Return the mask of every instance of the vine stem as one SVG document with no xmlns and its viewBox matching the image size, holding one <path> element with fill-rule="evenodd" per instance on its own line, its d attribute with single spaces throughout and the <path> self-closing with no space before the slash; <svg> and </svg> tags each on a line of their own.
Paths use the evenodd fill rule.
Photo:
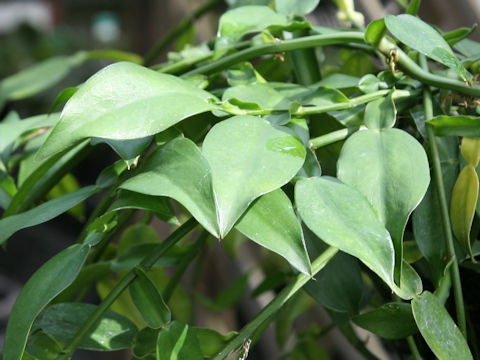
<svg viewBox="0 0 480 360">
<path fill-rule="evenodd" d="M 223 360 L 231 353 L 239 348 L 251 338 L 257 328 L 263 325 L 265 321 L 272 320 L 274 314 L 281 309 L 283 305 L 311 279 L 311 276 L 304 274 L 299 274 L 296 279 L 284 288 L 261 312 L 256 315 L 254 319 L 247 324 L 238 334 L 235 338 L 230 341 L 212 360 Z M 339 250 L 333 247 L 328 247 L 312 264 L 312 276 L 319 272 L 337 253 Z"/>
<path fill-rule="evenodd" d="M 195 10 L 190 14 L 182 19 L 172 28 L 168 32 L 162 39 L 146 56 L 144 62 L 144 66 L 150 65 L 155 59 L 172 41 L 183 33 L 196 20 L 214 8 L 222 2 L 222 0 L 211 0 L 206 3 Z"/>
<path fill-rule="evenodd" d="M 417 360 L 422 360 L 422 358 L 420 354 L 414 339 L 413 336 L 408 336 L 407 338 L 407 342 L 412 354 L 414 359 Z"/>
<path fill-rule="evenodd" d="M 450 268 L 452 279 L 456 310 L 457 321 L 462 334 L 467 338 L 465 310 L 458 263 L 455 253 L 452 233 L 447 202 L 443 180 L 439 153 L 434 133 L 432 127 L 427 123 L 426 127 L 428 140 L 428 144 L 430 149 L 434 178 L 436 183 L 437 193 L 439 200 L 443 228 L 446 239 L 446 245 L 449 258 L 453 260 Z M 424 102 L 424 106 L 425 120 L 427 121 L 433 118 L 433 112 L 432 97 L 429 89 L 425 87 L 423 96 Z M 420 63 L 424 71 L 428 72 L 428 66 L 427 61 L 424 55 L 420 53 Z"/>
<path fill-rule="evenodd" d="M 312 149 L 316 149 L 345 139 L 349 136 L 357 131 L 362 127 L 355 126 L 334 131 L 329 133 L 309 140 L 309 147 Z"/>
<path fill-rule="evenodd" d="M 104 300 L 100 303 L 92 314 L 77 332 L 72 340 L 65 348 L 62 354 L 57 357 L 57 360 L 66 360 L 70 359 L 73 353 L 83 339 L 91 330 L 96 324 L 101 317 L 113 303 L 128 287 L 137 277 L 135 270 L 133 269 L 128 272 L 115 286 Z M 194 218 L 191 218 L 178 228 L 158 246 L 154 249 L 150 255 L 143 259 L 139 266 L 140 270 L 148 271 L 165 252 L 192 230 L 195 228 L 198 223 Z"/>
</svg>

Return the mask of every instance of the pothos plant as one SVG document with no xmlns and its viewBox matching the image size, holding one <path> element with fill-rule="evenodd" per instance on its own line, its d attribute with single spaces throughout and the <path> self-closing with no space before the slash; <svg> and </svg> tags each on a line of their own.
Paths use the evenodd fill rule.
<svg viewBox="0 0 480 360">
<path fill-rule="evenodd" d="M 224 359 L 230 356 L 245 359 L 268 324 L 276 320 L 280 347 L 287 341 L 293 319 L 318 303 L 328 309 L 333 322 L 367 359 L 375 358 L 352 331 L 352 322 L 390 342 L 390 349 L 417 359 L 434 355 L 441 359 L 478 359 L 478 326 L 466 310 L 478 311 L 478 302 L 465 307 L 459 266 L 479 272 L 474 256 L 479 252 L 478 166 L 480 154 L 479 88 L 477 81 L 480 44 L 467 38 L 474 29 L 464 28 L 446 33 L 427 24 L 416 16 L 420 1 L 405 3 L 406 13 L 375 20 L 363 29 L 363 18 L 348 1 L 338 1 L 338 15 L 346 28 L 315 27 L 303 17 L 316 8 L 319 0 L 230 1 L 228 10 L 220 17 L 217 37 L 210 42 L 170 54 L 168 62 L 151 66 L 160 51 L 190 28 L 194 19 L 221 3 L 217 0 L 208 2 L 173 29 L 145 59 L 117 51 L 96 51 L 52 58 L 0 81 L 0 100 L 4 103 L 32 96 L 67 76 L 71 69 L 94 57 L 116 60 L 77 87 L 63 90 L 47 114 L 20 120 L 13 111 L 0 123 L 0 205 L 4 210 L 0 225 L 0 244 L 21 229 L 43 223 L 75 207 L 99 192 L 103 197 L 78 236 L 78 242 L 55 255 L 36 271 L 19 294 L 9 319 L 3 349 L 3 359 L 70 359 L 77 349 L 100 351 L 131 349 L 134 359 Z M 226 242 L 231 236 L 251 240 L 286 260 L 278 271 L 265 268 L 266 278 L 253 293 L 274 292 L 275 298 L 243 327 L 226 334 L 195 326 L 195 319 L 175 310 L 180 280 L 191 263 L 208 250 L 213 238 Z M 66 187 L 72 170 L 87 153 L 96 150 L 99 143 L 108 144 L 121 158 L 102 171 L 94 184 L 82 188 Z M 316 341 L 324 332 L 314 326 L 300 335 L 282 358 L 303 359 L 328 358 Z M 149 224 L 153 216 L 172 225 L 172 233 L 161 242 Z M 94 287 L 102 301 L 97 305 L 81 302 L 88 289 Z M 134 225 L 129 222 L 138 211 L 144 214 Z M 165 276 L 164 267 L 175 269 L 171 277 Z M 52 112 L 66 100 L 62 113 Z"/>
</svg>

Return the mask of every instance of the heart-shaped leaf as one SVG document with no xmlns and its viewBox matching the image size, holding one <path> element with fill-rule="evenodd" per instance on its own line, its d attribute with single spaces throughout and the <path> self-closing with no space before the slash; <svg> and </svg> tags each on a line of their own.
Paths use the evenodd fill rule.
<svg viewBox="0 0 480 360">
<path fill-rule="evenodd" d="M 217 124 L 212 128 L 205 138 L 202 151 L 212 170 L 212 180 L 218 217 L 218 223 L 221 237 L 225 236 L 252 201 L 261 195 L 281 187 L 294 177 L 303 164 L 306 152 L 302 143 L 296 138 L 274 127 L 266 120 L 251 116 L 235 116 Z"/>
<path fill-rule="evenodd" d="M 399 284 L 401 271 L 403 234 L 409 215 L 422 199 L 427 189 L 430 180 L 428 160 L 423 147 L 411 136 L 402 130 L 394 129 L 383 129 L 379 131 L 375 130 L 359 131 L 348 138 L 343 147 L 337 165 L 338 169 L 337 175 L 340 180 L 360 191 L 372 205 L 381 221 L 388 230 L 392 238 L 395 250 L 395 262 L 396 266 L 395 279 Z"/>
<path fill-rule="evenodd" d="M 422 295 L 417 297 L 412 300 L 412 311 L 417 325 L 423 337 L 433 352 L 440 360 L 455 359 L 469 360 L 473 358 L 464 337 L 436 296 L 426 290 Z"/>
<path fill-rule="evenodd" d="M 293 209 L 291 202 L 282 190 L 279 189 L 262 196 L 253 202 L 246 212 L 245 212 L 236 225 L 236 229 L 252 240 L 264 247 L 279 254 L 283 257 L 293 266 L 300 271 L 306 274 L 311 274 L 311 267 L 309 258 L 306 250 L 301 227 Z"/>
<path fill-rule="evenodd" d="M 89 251 L 89 246 L 76 244 L 62 251 L 53 257 L 40 267 L 28 281 L 20 293 L 14 305 L 9 318 L 6 331 L 3 352 L 3 360 L 20 360 L 24 351 L 30 329 L 36 317 L 49 302 L 63 290 L 72 283 L 77 276 L 85 261 Z"/>
<path fill-rule="evenodd" d="M 106 67 L 88 79 L 70 99 L 65 106 L 59 121 L 37 154 L 37 158 L 41 159 L 52 155 L 86 138 L 93 137 L 115 140 L 127 140 L 143 138 L 160 132 L 187 117 L 217 108 L 210 101 L 213 96 L 181 79 L 154 71 L 132 63 L 120 62 Z"/>
</svg>

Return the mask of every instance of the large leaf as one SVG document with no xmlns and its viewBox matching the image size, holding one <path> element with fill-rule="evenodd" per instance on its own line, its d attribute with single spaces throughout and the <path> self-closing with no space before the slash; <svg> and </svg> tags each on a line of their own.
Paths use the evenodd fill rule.
<svg viewBox="0 0 480 360">
<path fill-rule="evenodd" d="M 157 340 L 156 355 L 157 353 L 157 360 L 169 360 L 173 359 L 192 360 L 201 360 L 204 358 L 197 338 L 194 330 L 187 325 L 178 321 L 175 321 L 171 323 L 159 333 Z"/>
<path fill-rule="evenodd" d="M 295 188 L 295 199 L 300 215 L 305 223 L 317 236 L 330 245 L 358 258 L 373 271 L 402 298 L 407 299 L 413 297 L 418 290 L 418 283 L 415 277 L 411 276 L 410 272 L 406 272 L 405 281 L 414 279 L 414 283 L 409 282 L 398 288 L 393 281 L 394 259 L 394 253 L 392 241 L 388 232 L 378 218 L 373 208 L 363 195 L 355 189 L 336 181 L 325 178 L 313 178 L 298 181 Z"/>
<path fill-rule="evenodd" d="M 171 197 L 179 202 L 190 211 L 193 216 L 200 222 L 205 229 L 215 236 L 219 237 L 215 204 L 212 191 L 211 173 L 209 165 L 195 144 L 190 140 L 179 137 L 156 149 L 145 162 L 141 173 L 124 182 L 120 187 L 132 191 L 150 195 Z"/>
<path fill-rule="evenodd" d="M 354 323 L 363 328 L 386 339 L 401 339 L 414 334 L 419 331 L 415 323 L 410 305 L 405 303 L 387 303 L 373 310 L 354 317 L 353 319 Z"/>
<path fill-rule="evenodd" d="M 426 122 L 433 127 L 434 131 L 437 136 L 447 136 L 451 135 L 455 136 L 459 136 L 480 137 L 480 117 L 476 116 L 449 116 L 441 115 L 436 117 Z"/>
<path fill-rule="evenodd" d="M 4 243 L 8 238 L 16 232 L 24 228 L 34 226 L 50 220 L 72 208 L 100 190 L 96 185 L 91 185 L 76 191 L 51 200 L 23 213 L 9 216 L 0 220 L 0 227 L 2 231 L 0 234 L 0 244 Z"/>
<path fill-rule="evenodd" d="M 409 216 L 421 201 L 427 189 L 430 180 L 428 160 L 423 147 L 412 137 L 402 130 L 394 129 L 359 131 L 348 138 L 343 147 L 337 165 L 338 169 L 337 175 L 340 180 L 360 191 L 372 205 L 381 221 L 385 226 L 391 235 L 395 250 L 395 261 L 396 267 L 395 278 L 398 284 L 401 272 L 403 232 Z"/>
<path fill-rule="evenodd" d="M 466 360 L 473 359 L 465 339 L 445 308 L 442 305 L 438 298 L 426 290 L 421 296 L 417 297 L 412 300 L 412 310 L 417 325 L 423 337 L 435 355 L 441 360 L 461 359 Z"/>
<path fill-rule="evenodd" d="M 28 97 L 48 88 L 58 82 L 68 74 L 72 68 L 79 65 L 86 60 L 86 53 L 78 53 L 72 56 L 58 56 L 50 58 L 46 60 L 4 79 L 0 83 L 0 99 L 17 100 Z"/>
<path fill-rule="evenodd" d="M 246 236 L 262 246 L 283 256 L 289 263 L 300 271 L 307 274 L 311 274 L 311 267 L 309 258 L 306 250 L 301 227 L 293 209 L 291 202 L 282 190 L 279 189 L 264 195 L 254 201 L 237 223 L 236 228 Z"/>
<path fill-rule="evenodd" d="M 143 138 L 160 132 L 187 117 L 216 108 L 209 100 L 214 96 L 174 76 L 159 73 L 135 64 L 126 62 L 120 62 L 106 67 L 88 79 L 70 99 L 65 106 L 61 118 L 42 147 L 37 154 L 38 159 L 48 157 L 88 137 L 96 137 L 115 140 L 126 140 Z"/>
<path fill-rule="evenodd" d="M 83 265 L 90 248 L 86 245 L 82 245 L 76 244 L 62 251 L 50 259 L 36 271 L 26 284 L 20 293 L 11 311 L 7 326 L 3 351 L 3 360 L 20 360 L 24 351 L 26 342 L 33 322 L 37 316 L 42 310 L 52 299 L 73 282 Z"/>
<path fill-rule="evenodd" d="M 258 32 L 270 26 L 275 25 L 285 26 L 288 22 L 286 16 L 275 12 L 267 6 L 250 5 L 240 7 L 227 11 L 221 16 L 219 21 L 218 36 L 216 43 L 216 49 L 226 48 L 238 41 L 245 35 L 254 32 Z"/>
<path fill-rule="evenodd" d="M 306 152 L 302 143 L 296 138 L 274 127 L 266 120 L 251 116 L 236 116 L 219 123 L 212 128 L 205 138 L 202 151 L 212 170 L 212 181 L 217 211 L 220 236 L 224 237 L 253 200 L 259 196 L 281 187 L 294 177 L 303 164 Z"/>
<path fill-rule="evenodd" d="M 385 24 L 389 31 L 400 41 L 413 49 L 418 51 L 426 56 L 455 70 L 463 80 L 469 80 L 469 74 L 454 54 L 452 50 L 444 38 L 436 30 L 426 23 L 421 20 L 417 17 L 407 14 L 402 14 L 397 16 L 389 15 L 385 15 Z M 411 36 L 416 33 L 419 36 Z"/>
<path fill-rule="evenodd" d="M 38 320 L 34 323 L 35 328 L 40 328 L 47 334 L 59 341 L 66 344 L 70 343 L 78 331 L 96 309 L 95 305 L 83 303 L 60 303 L 48 307 Z M 130 320 L 123 316 L 108 309 L 100 318 L 96 326 L 84 338 L 78 347 L 84 349 L 98 351 L 110 351 L 124 349 L 131 347 L 134 337 L 137 332 L 137 327 Z"/>
<path fill-rule="evenodd" d="M 136 271 L 137 277 L 129 287 L 130 295 L 133 301 L 146 323 L 153 328 L 159 328 L 163 327 L 169 323 L 171 319 L 171 314 L 161 295 L 156 287 L 143 270 L 137 267 Z"/>
<path fill-rule="evenodd" d="M 319 4 L 320 0 L 305 0 L 301 1 L 293 0 L 275 0 L 275 8 L 277 12 L 287 15 L 305 15 L 313 11 Z"/>
</svg>

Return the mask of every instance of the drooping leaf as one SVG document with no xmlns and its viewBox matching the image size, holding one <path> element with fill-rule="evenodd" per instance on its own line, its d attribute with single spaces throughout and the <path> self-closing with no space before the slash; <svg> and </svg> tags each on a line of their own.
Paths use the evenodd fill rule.
<svg viewBox="0 0 480 360">
<path fill-rule="evenodd" d="M 363 328 L 386 339 L 402 339 L 419 332 L 414 320 L 410 304 L 404 303 L 387 303 L 371 311 L 356 316 L 352 319 L 354 323 Z"/>
<path fill-rule="evenodd" d="M 92 138 L 91 140 L 92 146 L 101 143 L 105 143 L 109 145 L 123 160 L 133 162 L 133 160 L 145 150 L 146 150 L 152 141 L 153 137 L 152 136 L 148 136 L 143 138 L 130 140 L 117 140 L 97 138 Z M 127 167 L 131 165 L 130 163 L 127 163 Z"/>
<path fill-rule="evenodd" d="M 76 244 L 62 251 L 53 257 L 40 267 L 28 281 L 20 293 L 14 305 L 9 318 L 6 331 L 3 352 L 3 356 L 4 360 L 20 360 L 24 351 L 30 329 L 36 317 L 51 300 L 74 281 L 85 261 L 89 251 L 89 246 Z"/>
<path fill-rule="evenodd" d="M 392 96 L 394 91 L 391 91 L 385 98 L 381 98 L 368 103 L 365 110 L 365 124 L 368 129 L 384 129 L 391 128 L 395 124 L 396 118 L 396 110 L 394 102 Z"/>
<path fill-rule="evenodd" d="M 130 295 L 133 301 L 146 323 L 152 328 L 159 328 L 163 327 L 169 323 L 171 319 L 171 313 L 158 290 L 142 269 L 138 268 L 136 270 L 137 277 L 129 287 Z"/>
<path fill-rule="evenodd" d="M 305 156 L 305 149 L 302 143 L 294 137 L 274 127 L 266 120 L 251 116 L 235 116 L 219 123 L 212 128 L 205 138 L 202 151 L 212 170 L 212 181 L 217 211 L 220 236 L 224 237 L 247 208 L 251 202 L 261 195 L 272 191 L 284 185 L 296 174 L 303 164 Z"/>
<path fill-rule="evenodd" d="M 427 291 L 412 300 L 412 307 L 413 315 L 420 332 L 432 351 L 440 360 L 459 359 L 469 360 L 473 358 L 467 344 L 467 342 L 447 311 L 436 297 L 431 293 Z"/>
<path fill-rule="evenodd" d="M 283 257 L 293 266 L 300 271 L 306 274 L 310 274 L 311 270 L 310 261 L 306 250 L 301 227 L 293 209 L 291 202 L 282 190 L 279 189 L 262 196 L 253 202 L 237 223 L 236 228 L 246 236 L 260 245 L 268 249 L 277 253 Z"/>
<path fill-rule="evenodd" d="M 174 320 L 169 326 L 161 330 L 158 336 L 157 341 L 156 350 L 157 360 L 169 360 L 173 359 L 192 360 L 203 360 L 204 358 L 197 338 L 193 329 L 186 324 Z"/>
<path fill-rule="evenodd" d="M 108 309 L 101 317 L 98 323 L 84 338 L 78 347 L 82 349 L 98 351 L 111 351 L 129 348 L 132 346 L 133 340 L 138 328 L 127 318 Z M 40 329 L 58 341 L 67 344 L 71 342 L 78 331 L 83 324 L 95 310 L 97 306 L 91 304 L 81 303 L 60 303 L 48 307 L 35 323 L 34 326 Z"/>
<path fill-rule="evenodd" d="M 24 228 L 37 225 L 52 219 L 65 212 L 80 203 L 100 190 L 97 186 L 91 185 L 76 191 L 51 200 L 25 212 L 6 217 L 0 220 L 0 227 L 2 231 L 0 234 L 0 244 L 4 243 L 8 238 L 16 232 Z"/>
<path fill-rule="evenodd" d="M 201 223 L 203 227 L 216 237 L 219 237 L 214 197 L 213 197 L 210 166 L 197 147 L 192 141 L 182 137 L 178 137 L 158 148 L 147 158 L 140 173 L 124 182 L 120 187 L 124 189 L 144 194 L 158 196 L 167 196 L 176 200 L 189 210 L 194 217 Z"/>
<path fill-rule="evenodd" d="M 426 122 L 433 127 L 436 136 L 459 136 L 476 137 L 480 137 L 480 117 L 474 116 L 451 116 L 441 115 L 436 117 Z"/>
<path fill-rule="evenodd" d="M 209 101 L 214 97 L 206 92 L 195 87 L 180 79 L 170 75 L 162 74 L 135 64 L 126 62 L 120 62 L 106 67 L 87 80 L 71 98 L 64 107 L 61 118 L 42 147 L 37 154 L 38 159 L 46 158 L 86 138 L 93 137 L 114 140 L 129 140 L 143 138 L 160 132 L 189 116 L 217 108 Z"/>
<path fill-rule="evenodd" d="M 305 15 L 311 13 L 319 4 L 320 0 L 305 0 L 301 1 L 291 0 L 275 0 L 275 8 L 277 12 L 282 14 L 289 15 Z"/>
<path fill-rule="evenodd" d="M 251 33 L 260 31 L 270 26 L 275 25 L 285 26 L 288 22 L 286 16 L 275 12 L 267 6 L 250 5 L 240 7 L 227 11 L 221 16 L 219 22 L 218 35 L 215 46 L 217 50 L 227 48 L 239 40 L 245 35 Z"/>
<path fill-rule="evenodd" d="M 474 166 L 467 164 L 460 173 L 454 186 L 452 193 L 450 208 L 450 215 L 452 230 L 456 238 L 470 254 L 472 260 L 475 261 L 471 246 L 470 233 L 478 199 L 479 193 L 479 180 L 476 172 Z"/>
<path fill-rule="evenodd" d="M 348 138 L 343 147 L 337 165 L 337 176 L 343 182 L 359 190 L 373 206 L 380 220 L 385 226 L 391 235 L 395 250 L 395 262 L 396 266 L 395 279 L 398 285 L 401 273 L 403 232 L 409 216 L 421 201 L 426 191 L 430 180 L 428 159 L 423 148 L 410 134 L 398 129 L 383 129 L 379 131 L 375 130 L 359 131 Z"/>
<path fill-rule="evenodd" d="M 86 60 L 85 54 L 80 52 L 72 56 L 56 56 L 43 61 L 13 75 L 4 79 L 0 83 L 0 98 L 4 98 L 10 100 L 19 100 L 36 94 L 46 89 L 55 84 L 65 77 L 73 68 L 79 65 Z"/>
<path fill-rule="evenodd" d="M 397 16 L 389 15 L 385 15 L 385 24 L 389 31 L 400 41 L 413 49 L 418 51 L 426 56 L 455 70 L 460 77 L 465 81 L 469 80 L 471 76 L 466 70 L 455 55 L 448 44 L 438 32 L 429 25 L 417 17 L 407 14 L 402 14 Z M 421 34 L 421 36 L 412 36 L 412 34 Z"/>
</svg>

